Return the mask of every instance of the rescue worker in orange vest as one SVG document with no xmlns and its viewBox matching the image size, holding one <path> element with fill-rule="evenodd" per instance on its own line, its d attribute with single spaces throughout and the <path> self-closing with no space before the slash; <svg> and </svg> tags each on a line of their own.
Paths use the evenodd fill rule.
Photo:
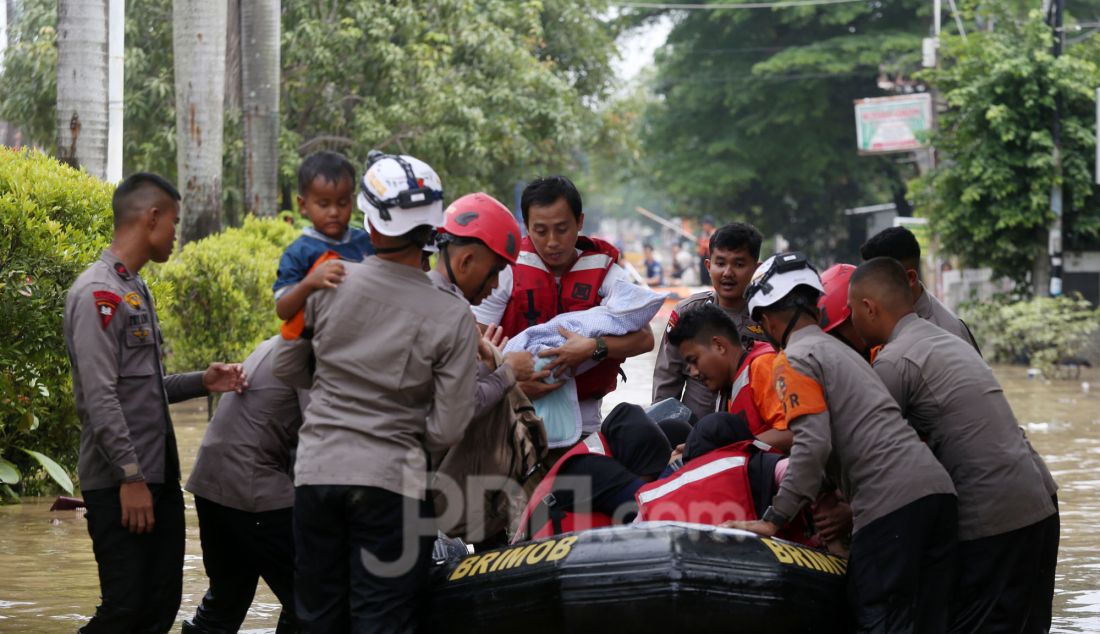
<svg viewBox="0 0 1100 634">
<path fill-rule="evenodd" d="M 668 335 L 669 342 L 676 347 L 688 370 L 691 379 L 702 383 L 711 392 L 729 392 L 728 412 L 745 415 L 750 431 L 757 439 L 784 452 L 788 452 L 794 437 L 787 428 L 782 408 L 771 379 L 770 365 L 775 356 L 775 350 L 767 343 L 757 341 L 749 351 L 743 347 L 736 326 L 723 310 L 714 304 L 702 304 L 690 309 L 680 316 L 677 324 Z"/>
<path fill-rule="evenodd" d="M 563 533 L 632 522 L 637 514 L 635 494 L 647 482 L 654 480 L 669 463 L 672 450 L 662 429 L 637 405 L 622 403 L 614 408 L 603 421 L 600 430 L 572 448 L 553 466 L 531 496 L 522 516 L 513 543 L 530 539 L 538 539 Z"/>
<path fill-rule="evenodd" d="M 536 179 L 525 188 L 521 197 L 521 208 L 528 235 L 521 242 L 517 263 L 499 275 L 497 288 L 474 309 L 475 318 L 483 330 L 494 323 L 502 326 L 505 336 L 511 337 L 533 325 L 544 323 L 560 313 L 585 310 L 607 302 L 617 280 L 632 281 L 627 272 L 616 264 L 620 254 L 615 247 L 604 241 L 580 235 L 584 220 L 581 197 L 574 184 L 562 175 Z M 562 382 L 546 383 L 544 379 L 575 368 L 590 359 L 602 362 L 592 369 L 578 376 L 576 381 L 583 434 L 600 430 L 600 405 L 602 397 L 615 389 L 620 365 L 624 359 L 649 352 L 654 346 L 653 333 L 648 326 L 628 335 L 588 338 L 563 330 L 566 344 L 541 352 L 540 357 L 554 357 L 545 368 L 520 385 L 533 401 L 560 387 Z"/>
<path fill-rule="evenodd" d="M 709 269 L 713 288 L 692 295 L 676 304 L 663 335 L 653 373 L 653 402 L 669 398 L 678 399 L 691 410 L 697 420 L 723 407 L 719 400 L 726 395 L 713 392 L 698 380 L 692 380 L 676 346 L 669 341 L 668 334 L 676 325 L 680 316 L 692 308 L 704 304 L 717 304 L 734 321 L 741 341 L 764 341 L 763 330 L 748 316 L 744 294 L 758 263 L 763 236 L 752 225 L 737 222 L 724 225 L 710 237 L 709 256 L 706 262 Z M 766 383 L 771 379 L 763 373 L 756 373 L 757 380 Z M 781 416 L 781 412 L 775 411 L 775 416 Z"/>
</svg>

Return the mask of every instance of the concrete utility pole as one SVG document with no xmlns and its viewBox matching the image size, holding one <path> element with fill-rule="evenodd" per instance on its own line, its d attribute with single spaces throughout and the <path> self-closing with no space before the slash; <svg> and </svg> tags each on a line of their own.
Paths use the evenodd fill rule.
<svg viewBox="0 0 1100 634">
<path fill-rule="evenodd" d="M 1055 109 L 1052 127 L 1053 152 L 1055 179 L 1051 192 L 1050 205 L 1054 220 L 1049 232 L 1048 243 L 1048 252 L 1050 259 L 1050 274 L 1049 293 L 1053 298 L 1062 295 L 1063 251 L 1062 247 L 1063 201 L 1061 158 L 1061 129 L 1060 118 L 1062 107 L 1062 95 L 1056 92 L 1055 101 Z M 1054 0 L 1050 8 L 1052 12 L 1050 19 L 1054 33 L 1053 54 L 1056 60 L 1061 56 L 1064 44 L 1063 18 L 1064 14 L 1064 0 Z"/>
</svg>

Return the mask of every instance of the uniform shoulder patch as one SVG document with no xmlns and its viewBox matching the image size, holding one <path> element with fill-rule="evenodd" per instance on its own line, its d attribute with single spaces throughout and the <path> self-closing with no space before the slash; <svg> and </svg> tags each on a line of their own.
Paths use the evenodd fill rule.
<svg viewBox="0 0 1100 634">
<path fill-rule="evenodd" d="M 673 310 L 669 318 L 666 328 L 666 333 L 670 333 L 675 327 L 679 320 L 679 313 L 675 310 Z"/>
<path fill-rule="evenodd" d="M 110 291 L 102 290 L 93 292 L 96 310 L 101 322 L 101 327 L 105 330 L 116 313 L 122 298 Z"/>
<path fill-rule="evenodd" d="M 794 369 L 790 364 L 785 352 L 780 352 L 775 357 L 773 363 L 773 378 L 776 394 L 782 404 L 786 421 L 789 427 L 791 422 L 802 416 L 823 412 L 827 410 L 827 405 L 822 387 L 816 380 Z"/>
</svg>

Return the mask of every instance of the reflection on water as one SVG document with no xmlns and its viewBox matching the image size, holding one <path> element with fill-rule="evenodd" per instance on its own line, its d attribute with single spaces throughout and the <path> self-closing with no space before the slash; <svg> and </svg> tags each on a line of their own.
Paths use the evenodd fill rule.
<svg viewBox="0 0 1100 634">
<path fill-rule="evenodd" d="M 1054 613 L 1054 632 L 1100 632 L 1100 534 L 1093 529 L 1100 514 L 1100 460 L 1100 431 L 1100 373 L 1093 371 L 1073 381 L 1028 380 L 1022 367 L 1001 367 L 996 371 L 1022 424 L 1060 484 L 1062 536 Z M 78 512 L 49 513 L 49 500 L 29 500 L 21 505 L 0 507 L 0 632 L 72 632 L 92 614 L 98 601 L 98 579 L 84 520 Z M 183 598 L 179 619 L 190 618 L 206 587 L 199 547 L 197 522 L 189 493 L 186 519 L 188 523 Z M 654 353 L 626 361 L 624 368 L 629 380 L 603 402 L 604 413 L 619 402 L 649 403 Z M 203 400 L 172 408 L 186 479 L 205 426 Z M 260 588 L 242 632 L 272 632 L 280 609 L 277 600 L 266 587 Z M 1081 383 L 1088 380 L 1097 388 L 1087 395 L 1082 389 Z"/>
<path fill-rule="evenodd" d="M 27 500 L 23 505 L 0 506 L 0 632 L 32 632 L 36 633 L 73 632 L 93 614 L 99 599 L 98 574 L 82 511 L 49 512 L 50 500 Z M 199 543 L 198 524 L 190 494 L 185 494 L 187 533 L 182 602 L 177 620 L 190 619 L 207 586 Z M 206 425 L 205 399 L 198 399 L 172 408 L 185 482 L 193 463 Z M 262 582 L 241 632 L 274 632 L 281 605 Z"/>
</svg>

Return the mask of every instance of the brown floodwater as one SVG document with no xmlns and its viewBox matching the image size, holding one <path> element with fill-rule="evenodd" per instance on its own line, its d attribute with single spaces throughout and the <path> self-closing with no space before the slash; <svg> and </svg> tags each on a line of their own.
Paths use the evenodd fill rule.
<svg viewBox="0 0 1100 634">
<path fill-rule="evenodd" d="M 1100 533 L 1094 528 L 1100 515 L 1100 372 L 1092 371 L 1072 380 L 1027 379 L 1025 367 L 997 367 L 997 373 L 1021 422 L 1058 481 L 1062 528 L 1053 632 L 1100 632 Z M 24 504 L 0 507 L 0 632 L 73 632 L 91 616 L 98 601 L 98 577 L 85 522 L 80 512 L 49 512 L 51 500 L 27 499 Z M 190 618 L 206 587 L 193 502 L 187 493 L 187 542 L 182 603 L 178 619 Z M 205 401 L 198 400 L 172 408 L 186 479 L 205 428 Z M 629 360 L 624 368 L 629 380 L 604 401 L 604 413 L 619 402 L 648 403 L 655 353 Z M 262 583 L 244 626 L 243 632 L 271 632 L 276 622 L 280 606 L 272 593 Z M 1084 390 L 1082 382 L 1090 382 L 1095 388 L 1091 393 Z"/>
</svg>

